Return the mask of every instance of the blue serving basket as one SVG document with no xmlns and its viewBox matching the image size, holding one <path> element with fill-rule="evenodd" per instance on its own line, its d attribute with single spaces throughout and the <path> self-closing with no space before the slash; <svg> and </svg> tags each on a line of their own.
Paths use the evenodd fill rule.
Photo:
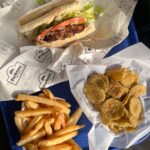
<svg viewBox="0 0 150 150">
<path fill-rule="evenodd" d="M 1 111 L 4 122 L 8 136 L 10 146 L 11 150 L 22 150 L 22 147 L 18 147 L 16 146 L 16 142 L 18 141 L 20 136 L 18 131 L 14 123 L 14 111 L 19 110 L 20 110 L 21 104 L 20 102 L 11 101 L 7 101 L 5 102 L 0 102 L 0 111 Z M 71 108 L 72 112 L 71 113 L 75 111 L 78 107 L 78 105 L 76 101 L 71 93 L 69 85 L 69 82 L 64 82 L 59 84 L 58 84 L 49 88 L 54 94 L 55 96 L 60 97 L 66 99 L 70 104 L 71 102 Z M 111 55 L 124 49 L 125 48 L 138 42 L 138 38 L 133 21 L 132 20 L 129 26 L 129 36 L 121 43 L 117 46 L 114 47 L 107 55 L 107 56 L 111 56 Z M 79 134 L 76 138 L 75 136 L 75 141 L 81 146 L 83 150 L 89 150 L 88 145 L 88 140 L 87 135 L 92 125 L 89 121 L 84 114 L 83 114 L 78 123 L 79 124 L 85 124 L 86 126 L 85 128 L 79 131 Z M 141 139 L 138 143 L 138 144 L 146 139 L 149 135 L 148 133 L 148 135 Z M 118 148 L 111 148 L 110 146 L 110 150 L 118 150 Z"/>
</svg>

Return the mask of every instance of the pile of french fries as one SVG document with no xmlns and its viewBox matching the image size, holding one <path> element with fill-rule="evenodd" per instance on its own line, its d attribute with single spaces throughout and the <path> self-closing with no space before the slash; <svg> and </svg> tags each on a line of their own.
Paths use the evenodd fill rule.
<svg viewBox="0 0 150 150">
<path fill-rule="evenodd" d="M 21 139 L 17 142 L 17 146 L 21 146 L 25 147 L 26 150 L 81 150 L 80 146 L 71 138 L 73 138 L 78 135 L 78 130 L 84 127 L 84 125 L 76 125 L 82 114 L 82 112 L 81 108 L 78 108 L 70 118 L 70 107 L 72 106 L 63 99 L 58 98 L 54 96 L 52 92 L 46 89 L 43 89 L 43 92 L 37 96 L 26 95 L 24 94 L 20 94 L 16 96 L 16 101 L 23 101 L 23 109 L 20 111 L 15 111 L 15 123 L 21 135 Z"/>
</svg>

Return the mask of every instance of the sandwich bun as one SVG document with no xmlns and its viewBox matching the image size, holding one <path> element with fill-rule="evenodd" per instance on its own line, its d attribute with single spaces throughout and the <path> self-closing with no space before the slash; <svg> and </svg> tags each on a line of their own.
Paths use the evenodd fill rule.
<svg viewBox="0 0 150 150">
<path fill-rule="evenodd" d="M 60 18 L 64 13 L 68 13 L 72 11 L 74 11 L 80 8 L 80 6 L 79 2 L 76 1 L 70 4 L 64 5 L 63 5 L 54 9 L 42 16 L 37 18 L 38 19 L 32 20 L 34 21 L 29 22 L 26 24 L 22 26 L 20 26 L 20 32 L 23 33 L 31 31 L 35 29 L 35 28 L 44 24 L 50 24 L 56 17 Z"/>
<path fill-rule="evenodd" d="M 71 0 L 55 0 L 57 1 L 53 1 L 34 10 L 35 11 L 30 12 L 23 16 L 18 20 L 20 31 L 21 35 L 22 34 L 28 39 L 32 41 L 36 39 L 33 36 L 34 30 L 38 27 L 45 24 L 49 24 L 53 22 L 55 20 L 61 20 L 64 16 L 66 14 L 75 11 L 79 10 L 81 6 L 79 1 Z M 79 33 L 77 33 L 70 37 L 66 37 L 65 39 L 52 41 L 48 42 L 42 39 L 41 39 L 37 41 L 36 42 L 37 45 L 48 47 L 61 47 L 71 42 L 76 41 L 83 38 L 87 36 L 95 31 L 95 27 L 94 23 L 90 23 L 92 24 L 87 24 L 84 29 L 84 30 Z"/>
</svg>

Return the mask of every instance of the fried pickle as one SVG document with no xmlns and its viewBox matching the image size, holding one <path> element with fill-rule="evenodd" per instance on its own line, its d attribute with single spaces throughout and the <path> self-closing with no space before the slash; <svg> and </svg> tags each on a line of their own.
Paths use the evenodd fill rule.
<svg viewBox="0 0 150 150">
<path fill-rule="evenodd" d="M 119 82 L 112 80 L 111 80 L 109 84 L 108 90 L 107 93 L 108 95 L 113 97 L 114 98 L 120 98 L 124 95 L 127 94 L 129 89 L 126 87 L 122 86 Z"/>
<path fill-rule="evenodd" d="M 95 104 L 99 104 L 102 103 L 105 99 L 106 95 L 103 89 L 98 86 L 96 86 L 93 84 L 86 83 L 83 90 L 87 98 L 91 103 L 97 105 Z"/>
<path fill-rule="evenodd" d="M 96 84 L 95 85 L 100 87 L 106 92 L 108 88 L 109 82 L 108 77 L 104 75 L 96 73 L 95 73 L 91 75 L 90 75 L 87 80 L 88 83 Z"/>
<path fill-rule="evenodd" d="M 144 117 L 144 110 L 141 103 L 140 96 L 144 94 L 146 91 L 146 87 L 141 84 L 139 84 L 139 78 L 136 72 L 130 70 L 126 68 L 117 68 L 113 69 L 106 70 L 105 74 L 94 73 L 88 77 L 87 82 L 84 87 L 84 93 L 89 101 L 90 102 L 95 105 L 96 109 L 100 112 L 100 120 L 103 124 L 108 126 L 114 133 L 119 133 L 124 131 L 128 132 L 132 132 L 137 129 L 138 126 L 143 119 Z"/>
<path fill-rule="evenodd" d="M 120 81 L 125 77 L 127 72 L 127 68 L 113 68 L 115 69 L 110 69 L 106 70 L 105 76 L 106 75 L 111 79 L 116 81 Z"/>
<path fill-rule="evenodd" d="M 116 120 L 121 118 L 124 114 L 124 108 L 121 102 L 116 99 L 112 98 L 108 99 L 102 104 L 100 111 L 102 114 L 106 114 L 104 115 L 111 120 Z"/>
<path fill-rule="evenodd" d="M 141 96 L 142 95 L 146 92 L 146 87 L 145 86 L 140 84 L 137 84 L 135 85 L 131 88 L 129 94 L 130 92 L 130 95 L 137 97 Z"/>
<path fill-rule="evenodd" d="M 130 87 L 134 84 L 138 82 L 139 79 L 137 74 L 133 71 L 128 70 L 124 78 L 123 77 L 121 81 L 120 81 L 122 84 L 123 85 L 126 87 Z"/>
</svg>

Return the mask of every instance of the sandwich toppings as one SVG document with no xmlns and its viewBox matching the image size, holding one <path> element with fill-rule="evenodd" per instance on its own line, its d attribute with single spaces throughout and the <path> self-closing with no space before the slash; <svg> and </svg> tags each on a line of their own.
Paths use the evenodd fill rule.
<svg viewBox="0 0 150 150">
<path fill-rule="evenodd" d="M 37 44 L 41 44 L 42 41 L 49 42 L 49 43 L 55 41 L 59 40 L 63 40 L 67 38 L 70 38 L 77 34 L 81 33 L 86 27 L 89 24 L 95 21 L 95 18 L 103 11 L 101 7 L 97 6 L 93 6 L 95 5 L 91 2 L 89 2 L 85 4 L 85 6 L 80 9 L 75 11 L 71 11 L 70 13 L 64 14 L 62 16 L 58 16 L 49 24 L 44 24 L 34 29 L 33 33 L 35 41 Z"/>
<path fill-rule="evenodd" d="M 49 32 L 48 35 L 45 36 L 44 41 L 50 42 L 53 41 L 58 40 L 62 40 L 66 38 L 70 38 L 71 37 L 77 33 L 79 33 L 83 31 L 84 29 L 84 24 L 79 24 L 81 25 L 70 25 L 66 26 L 62 29 L 57 30 Z"/>
<path fill-rule="evenodd" d="M 39 43 L 40 40 L 43 40 L 49 42 L 57 40 L 60 40 L 71 37 L 72 36 L 83 31 L 84 29 L 86 20 L 82 17 L 77 17 L 79 18 L 73 18 L 65 21 L 55 26 L 49 28 L 45 30 L 36 38 L 36 42 Z"/>
</svg>

